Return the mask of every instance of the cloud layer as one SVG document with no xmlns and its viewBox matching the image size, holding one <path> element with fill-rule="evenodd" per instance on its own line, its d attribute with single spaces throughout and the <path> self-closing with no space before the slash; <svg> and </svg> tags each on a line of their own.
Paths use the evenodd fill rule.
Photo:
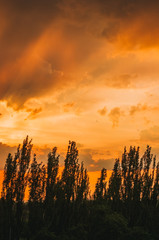
<svg viewBox="0 0 159 240">
<path fill-rule="evenodd" d="M 158 32 L 159 15 L 158 17 L 159 3 L 156 1 L 130 1 L 120 0 L 106 1 L 88 0 L 79 2 L 72 0 L 68 1 L 64 0 L 56 1 L 45 0 L 35 1 L 22 1 L 18 0 L 14 1 L 1 1 L 1 15 L 0 20 L 1 24 L 0 37 L 0 74 L 1 78 L 0 99 L 7 100 L 8 104 L 18 108 L 23 106 L 28 99 L 47 95 L 50 90 L 55 91 L 62 87 L 70 84 L 70 82 L 79 82 L 84 71 L 92 66 L 92 72 L 95 62 L 94 55 L 98 56 L 105 45 L 105 51 L 109 53 L 110 44 L 126 51 L 129 49 L 141 49 L 158 47 L 159 43 Z M 126 87 L 131 86 L 134 77 L 125 72 L 118 76 L 114 80 L 106 76 L 111 80 L 106 80 L 108 86 L 117 87 Z M 104 70 L 105 72 L 107 67 L 105 64 Z M 102 74 L 102 69 L 99 73 Z"/>
<path fill-rule="evenodd" d="M 145 144 L 150 138 L 157 149 L 159 113 L 158 115 L 159 93 L 159 73 L 158 69 L 159 55 L 159 33 L 158 29 L 159 21 L 159 2 L 144 0 L 83 0 L 79 1 L 71 0 L 39 0 L 29 1 L 21 0 L 9 1 L 0 0 L 0 140 L 4 148 L 10 145 L 14 146 L 23 140 L 27 134 L 33 139 L 36 145 L 44 152 L 56 145 L 65 148 L 70 139 L 82 143 L 83 148 L 90 149 L 90 152 L 82 152 L 83 156 L 87 163 L 89 170 L 99 169 L 102 165 L 110 168 L 113 157 L 119 157 L 124 145 L 130 145 Z M 100 152 L 110 151 L 111 155 L 99 155 Z M 97 149 L 98 157 L 93 153 L 93 149 Z"/>
</svg>

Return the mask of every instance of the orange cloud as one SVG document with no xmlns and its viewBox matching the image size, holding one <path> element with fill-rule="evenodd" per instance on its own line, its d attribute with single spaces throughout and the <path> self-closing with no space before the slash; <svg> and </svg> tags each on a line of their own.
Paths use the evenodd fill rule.
<svg viewBox="0 0 159 240">
<path fill-rule="evenodd" d="M 30 113 L 27 118 L 28 119 L 35 119 L 37 116 L 42 110 L 42 108 L 36 108 L 34 109 L 27 109 L 27 112 L 31 112 Z"/>
<path fill-rule="evenodd" d="M 72 103 L 68 103 L 63 106 L 64 108 L 64 112 L 69 112 L 69 110 L 73 108 L 75 104 L 74 102 L 70 102 Z"/>
<path fill-rule="evenodd" d="M 146 144 L 153 143 L 157 143 L 159 140 L 159 126 L 156 125 L 152 127 L 151 128 L 142 130 L 140 133 L 140 140 L 146 142 L 148 143 Z"/>
<path fill-rule="evenodd" d="M 133 80 L 137 78 L 137 75 L 123 74 L 122 75 L 116 76 L 106 79 L 105 83 L 107 84 L 105 85 L 113 88 L 121 89 L 119 88 L 131 88 L 135 87 L 133 85 Z"/>
<path fill-rule="evenodd" d="M 46 0 L 24 1 L 20 0 L 6 1 L 2 0 L 0 4 L 0 108 L 0 122 L 1 142 L 8 144 L 17 145 L 28 133 L 39 147 L 44 144 L 66 146 L 69 139 L 84 143 L 84 148 L 93 149 L 107 149 L 116 152 L 123 147 L 125 143 L 136 142 L 140 137 L 141 130 L 146 129 L 148 120 L 150 127 L 157 126 L 159 121 L 158 107 L 159 91 L 159 73 L 158 69 L 159 55 L 158 25 L 159 21 L 159 2 L 144 0 L 139 1 L 111 0 L 83 0 L 79 1 L 71 0 L 54 1 Z M 103 163 L 110 167 L 112 156 L 95 156 L 91 154 L 86 156 L 90 170 L 99 169 Z M 47 151 L 39 150 L 44 153 L 39 154 L 41 159 L 46 159 Z M 119 127 L 114 130 L 110 125 Z M 138 118 L 131 118 L 137 114 Z M 151 97 L 146 94 L 151 92 Z M 142 139 L 146 137 L 142 133 Z"/>
<path fill-rule="evenodd" d="M 5 162 L 9 153 L 14 154 L 16 150 L 16 147 L 13 146 L 13 147 L 10 146 L 1 142 L 0 143 L 0 160 L 1 158 L 0 165 L 0 170 L 4 168 Z"/>
<path fill-rule="evenodd" d="M 107 110 L 105 106 L 103 109 L 99 109 L 98 112 L 101 116 L 105 116 L 107 112 Z"/>
<path fill-rule="evenodd" d="M 158 14 L 159 4 L 155 1 L 149 2 L 148 0 L 139 2 L 135 1 L 127 1 L 121 0 L 117 1 L 99 1 L 95 0 L 91 1 L 65 1 L 34 0 L 34 3 L 30 1 L 25 2 L 17 0 L 14 3 L 2 1 L 1 6 L 2 11 L 1 20 L 0 44 L 1 48 L 0 65 L 1 84 L 0 97 L 1 100 L 7 100 L 8 104 L 17 108 L 22 107 L 27 100 L 31 98 L 37 98 L 48 94 L 51 90 L 57 91 L 71 82 L 75 82 L 79 83 L 84 72 L 88 71 L 93 72 L 95 64 L 100 61 L 100 66 L 104 66 L 102 72 L 108 70 L 111 63 L 104 54 L 101 56 L 104 48 L 108 49 L 107 44 L 111 44 L 111 46 L 118 46 L 117 53 L 122 48 L 126 50 L 129 49 L 151 48 L 158 47 L 159 43 L 158 39 L 158 25 L 159 19 Z M 130 87 L 134 77 L 129 73 L 121 73 L 112 82 L 112 77 L 105 76 L 107 85 L 115 88 Z M 102 62 L 104 57 L 108 64 Z"/>
<path fill-rule="evenodd" d="M 118 107 L 113 108 L 110 112 L 109 115 L 108 115 L 111 121 L 112 121 L 113 127 L 114 127 L 118 126 L 119 120 L 122 113 L 121 112 L 120 108 Z"/>
<path fill-rule="evenodd" d="M 130 110 L 130 114 L 132 117 L 135 113 L 145 111 L 149 109 L 147 105 L 146 104 L 142 105 L 143 104 L 139 104 L 135 106 L 131 106 Z"/>
</svg>

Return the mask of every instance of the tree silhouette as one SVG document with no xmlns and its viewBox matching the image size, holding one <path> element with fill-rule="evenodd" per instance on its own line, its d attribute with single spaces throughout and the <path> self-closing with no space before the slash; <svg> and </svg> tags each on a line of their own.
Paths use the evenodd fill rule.
<svg viewBox="0 0 159 240">
<path fill-rule="evenodd" d="M 111 201 L 113 202 L 113 205 L 116 209 L 118 206 L 119 202 L 121 198 L 121 183 L 122 179 L 121 174 L 120 162 L 119 159 L 116 159 L 115 162 L 112 174 L 109 180 L 108 196 Z"/>
<path fill-rule="evenodd" d="M 79 171 L 78 155 L 78 151 L 76 145 L 77 144 L 73 141 L 71 142 L 70 140 L 66 156 L 64 168 L 62 175 L 62 180 L 64 192 L 65 198 L 69 203 L 71 199 L 73 202 L 75 198 L 75 196 L 76 184 Z"/>
<path fill-rule="evenodd" d="M 151 153 L 151 149 L 148 145 L 141 159 L 139 155 L 139 147 L 130 147 L 129 151 L 125 148 L 121 160 L 116 158 L 111 176 L 107 182 L 107 170 L 103 168 L 95 186 L 95 191 L 92 198 L 90 195 L 88 174 L 83 162 L 79 163 L 78 150 L 75 142 L 70 141 L 64 163 L 64 167 L 61 177 L 58 173 L 59 167 L 59 157 L 56 146 L 48 155 L 47 165 L 38 162 L 35 154 L 30 164 L 32 144 L 26 136 L 22 146 L 18 146 L 15 156 L 8 154 L 4 169 L 4 177 L 2 187 L 2 192 L 0 202 L 0 239 L 5 240 L 36 239 L 64 239 L 72 239 L 76 240 L 80 239 L 91 240 L 96 239 L 101 240 L 106 238 L 123 240 L 126 239 L 144 239 L 158 240 L 159 228 L 158 220 L 159 216 L 159 163 L 156 163 L 156 157 Z M 25 198 L 26 188 L 28 189 L 28 199 Z"/>
<path fill-rule="evenodd" d="M 27 185 L 28 176 L 28 172 L 31 154 L 32 147 L 31 140 L 29 141 L 27 135 L 26 139 L 24 139 L 22 147 L 18 147 L 16 157 L 17 155 L 17 166 L 15 182 L 15 193 L 16 211 L 16 230 L 17 240 L 19 240 L 21 231 L 22 231 L 23 215 L 23 205 L 26 187 Z"/>
<path fill-rule="evenodd" d="M 46 204 L 50 204 L 49 205 L 55 200 L 56 192 L 56 188 L 57 178 L 59 166 L 59 155 L 56 155 L 57 149 L 55 146 L 52 151 L 48 155 L 47 172 L 47 177 L 46 194 L 46 199 L 45 197 Z"/>
<path fill-rule="evenodd" d="M 45 219 L 46 223 L 52 223 L 50 222 L 54 221 L 55 213 L 55 201 L 57 198 L 58 193 L 56 192 L 60 191 L 58 188 L 58 181 L 57 177 L 59 168 L 59 155 L 57 155 L 57 149 L 55 146 L 52 151 L 48 154 L 47 171 L 46 189 L 45 202 Z"/>
<path fill-rule="evenodd" d="M 94 197 L 95 200 L 101 200 L 105 198 L 106 196 L 106 183 L 107 185 L 106 179 L 107 175 L 107 171 L 104 167 L 101 171 L 101 174 L 100 178 L 98 178 L 95 188 Z"/>
<path fill-rule="evenodd" d="M 154 171 L 156 159 L 155 156 L 154 158 L 152 153 L 151 155 L 151 147 L 147 146 L 147 148 L 143 156 L 143 163 L 144 167 L 143 172 L 143 184 L 142 201 L 145 201 L 143 202 L 148 203 L 150 201 L 152 192 L 152 188 L 154 179 Z M 150 168 L 153 161 L 153 170 L 151 174 L 150 169 Z"/>
<path fill-rule="evenodd" d="M 87 171 L 84 167 L 84 165 L 82 161 L 79 171 L 79 173 L 77 179 L 77 184 L 76 197 L 77 201 L 82 202 L 82 201 L 87 199 L 89 192 L 89 179 Z"/>
<path fill-rule="evenodd" d="M 4 227 L 4 231 L 5 239 L 9 239 L 9 240 L 13 239 L 14 235 L 14 215 L 13 208 L 15 196 L 15 188 L 16 180 L 15 182 L 16 177 L 17 165 L 17 161 L 19 154 L 19 148 L 18 146 L 17 154 L 15 154 L 14 160 L 10 153 L 8 154 L 8 158 L 6 159 L 6 163 L 4 169 L 4 177 L 2 189 L 2 195 L 3 203 L 5 211 L 4 221 L 5 223 Z"/>
<path fill-rule="evenodd" d="M 155 176 L 154 185 L 152 192 L 152 197 L 153 205 L 156 206 L 157 205 L 157 201 L 159 196 L 159 162 L 156 167 L 156 172 Z"/>
<path fill-rule="evenodd" d="M 34 157 L 30 168 L 28 179 L 29 193 L 29 204 L 28 202 L 29 208 L 29 226 L 31 233 L 35 233 L 43 223 L 43 212 L 41 211 L 42 205 L 42 201 L 44 200 L 45 194 L 46 173 L 46 169 L 44 165 L 42 163 L 38 163 L 36 159 L 36 155 L 34 153 Z"/>
<path fill-rule="evenodd" d="M 38 164 L 37 160 L 36 159 L 36 155 L 34 154 L 33 162 L 32 163 L 30 169 L 28 178 L 29 194 L 29 201 L 32 202 L 42 202 L 42 201 L 44 198 L 45 190 L 46 174 L 46 170 L 45 165 L 44 165 L 41 163 Z"/>
</svg>

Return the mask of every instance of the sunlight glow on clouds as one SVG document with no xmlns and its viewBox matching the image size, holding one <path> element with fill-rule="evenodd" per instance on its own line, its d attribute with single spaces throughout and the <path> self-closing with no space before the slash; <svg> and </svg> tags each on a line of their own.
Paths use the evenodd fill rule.
<svg viewBox="0 0 159 240">
<path fill-rule="evenodd" d="M 89 159 L 83 152 L 90 148 L 90 157 L 100 163 L 120 155 L 124 145 L 140 145 L 144 147 L 149 138 L 151 142 L 151 146 L 156 148 L 156 141 L 159 131 L 158 127 L 159 117 L 159 72 L 158 68 L 159 60 L 159 42 L 158 29 L 159 17 L 158 13 L 159 3 L 155 1 L 127 1 L 121 0 L 117 1 L 89 0 L 83 1 L 67 0 L 53 1 L 45 0 L 25 1 L 21 0 L 9 1 L 2 0 L 0 4 L 0 116 L 0 141 L 4 144 L 15 146 L 20 143 L 27 134 L 32 138 L 35 145 L 42 148 L 47 145 L 46 149 L 55 146 L 59 147 L 59 151 L 66 149 L 69 140 L 75 140 L 84 147 L 79 147 L 85 159 L 87 167 L 91 169 L 91 165 L 98 167 L 90 161 L 90 166 L 88 165 Z M 110 151 L 109 156 L 99 156 L 100 150 L 103 155 Z M 95 148 L 98 154 L 92 153 Z"/>
</svg>

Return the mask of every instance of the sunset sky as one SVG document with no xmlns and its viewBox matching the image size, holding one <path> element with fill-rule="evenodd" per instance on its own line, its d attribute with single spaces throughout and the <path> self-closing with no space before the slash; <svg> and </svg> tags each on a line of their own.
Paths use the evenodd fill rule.
<svg viewBox="0 0 159 240">
<path fill-rule="evenodd" d="M 89 171 L 98 171 L 103 167 L 112 169 L 114 157 L 121 157 L 124 146 L 139 145 L 142 152 L 148 143 L 152 148 L 154 153 L 159 157 L 159 1 L 151 0 L 37 0 L 0 0 L 0 159 L 0 169 L 3 169 L 6 156 L 8 152 L 14 153 L 18 144 L 22 142 L 26 135 L 33 139 L 34 150 L 38 155 L 39 160 L 46 161 L 46 156 L 52 147 L 57 146 L 61 159 L 61 165 L 66 153 L 69 140 L 73 140 L 77 142 L 80 158 L 85 164 Z"/>
</svg>

